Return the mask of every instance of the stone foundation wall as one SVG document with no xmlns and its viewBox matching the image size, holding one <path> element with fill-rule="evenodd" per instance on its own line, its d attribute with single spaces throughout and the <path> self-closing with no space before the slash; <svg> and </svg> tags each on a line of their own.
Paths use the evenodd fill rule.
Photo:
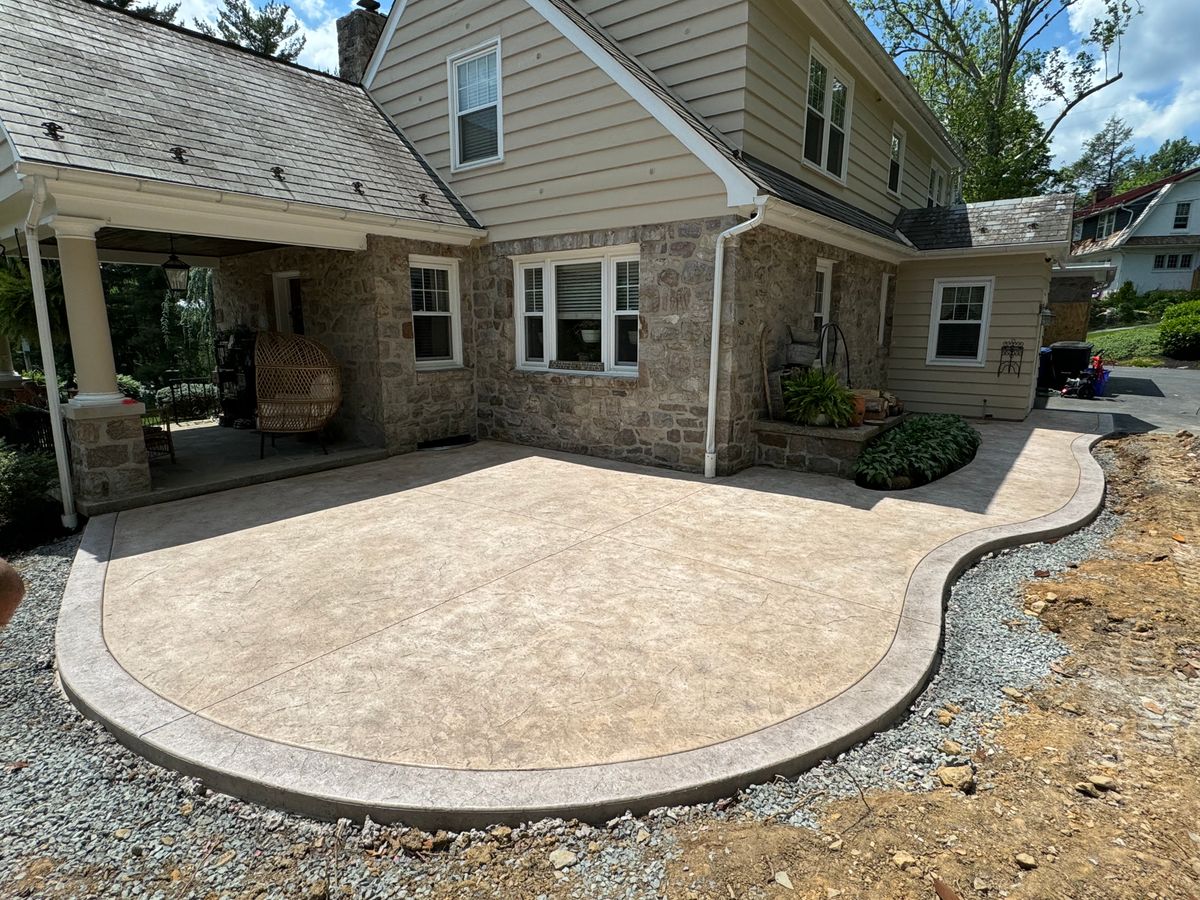
<svg viewBox="0 0 1200 900">
<path fill-rule="evenodd" d="M 475 311 L 479 434 L 484 437 L 580 453 L 695 471 L 703 466 L 714 251 L 717 235 L 736 221 L 731 217 L 492 244 L 477 249 L 468 303 Z M 513 267 L 509 256 L 633 244 L 641 245 L 639 364 L 637 377 L 551 372 L 525 372 L 516 370 Z"/>
<path fill-rule="evenodd" d="M 470 301 L 463 299 L 464 367 L 434 372 L 417 372 L 413 344 L 408 256 L 414 254 L 464 259 L 464 249 L 419 242 L 371 236 L 366 250 L 354 252 L 291 247 L 223 259 L 213 279 L 217 327 L 225 330 L 241 324 L 256 330 L 276 329 L 273 273 L 300 272 L 305 335 L 327 346 L 341 365 L 343 402 L 337 421 L 347 433 L 371 445 L 381 445 L 398 452 L 414 449 L 417 442 L 464 433 L 474 434 L 475 413 L 473 324 Z"/>
<path fill-rule="evenodd" d="M 117 414 L 97 409 L 66 409 L 64 419 L 69 444 L 74 492 L 83 512 L 88 513 L 86 505 L 133 496 L 151 491 L 149 466 L 140 417 L 144 407 L 136 403 L 136 411 Z"/>
<path fill-rule="evenodd" d="M 888 421 L 841 429 L 808 427 L 761 420 L 752 423 L 751 428 L 754 435 L 754 464 L 854 479 L 854 466 L 867 442 L 901 422 L 901 416 Z"/>
<path fill-rule="evenodd" d="M 754 464 L 755 442 L 751 433 L 751 422 L 767 413 L 763 373 L 783 365 L 791 327 L 810 332 L 815 305 L 815 272 L 818 257 L 835 261 L 831 291 L 831 320 L 844 331 L 854 387 L 886 388 L 887 357 L 897 269 L 894 265 L 770 227 L 760 227 L 739 237 L 733 270 L 736 286 L 734 306 L 727 310 L 723 332 L 732 342 L 732 363 L 727 390 L 729 410 L 721 415 L 722 441 L 728 448 L 721 468 L 729 472 Z M 879 344 L 879 298 L 883 274 L 892 274 L 887 310 L 884 347 Z M 844 375 L 844 357 L 839 357 L 837 371 Z"/>
</svg>

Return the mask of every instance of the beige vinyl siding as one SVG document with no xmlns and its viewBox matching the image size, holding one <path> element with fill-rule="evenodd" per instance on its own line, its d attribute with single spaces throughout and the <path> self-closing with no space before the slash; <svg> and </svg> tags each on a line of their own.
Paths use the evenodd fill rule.
<svg viewBox="0 0 1200 900">
<path fill-rule="evenodd" d="M 793 0 L 750 0 L 744 149 L 748 153 L 803 179 L 812 185 L 884 220 L 891 221 L 901 207 L 924 207 L 931 151 L 914 127 L 904 121 L 833 42 L 823 37 Z M 851 117 L 850 147 L 845 186 L 802 162 L 810 45 L 814 36 L 819 46 L 854 82 Z M 906 155 L 901 199 L 887 192 L 887 181 L 892 125 L 897 122 L 906 133 Z"/>
<path fill-rule="evenodd" d="M 16 161 L 14 151 L 3 129 L 0 127 L 0 197 L 7 197 L 19 190 L 19 184 L 16 174 Z"/>
<path fill-rule="evenodd" d="M 487 228 L 492 241 L 721 215 L 727 208 L 723 183 L 622 89 L 522 0 L 443 3 L 439 0 L 412 0 L 405 10 L 371 91 L 379 103 Z M 499 36 L 501 44 L 504 161 L 458 172 L 451 172 L 447 58 Z"/>
<path fill-rule="evenodd" d="M 1043 254 L 983 257 L 961 260 L 925 261 L 901 264 L 898 275 L 892 329 L 888 385 L 904 402 L 909 410 L 917 412 L 951 412 L 970 417 L 992 416 L 1005 419 L 1024 419 L 1031 407 L 1041 334 L 1039 311 L 1048 296 L 1051 269 Z M 984 367 L 940 366 L 926 364 L 934 279 L 995 276 L 987 339 L 987 358 Z M 1002 343 L 1017 339 L 1025 344 L 1020 375 L 997 374 Z"/>
<path fill-rule="evenodd" d="M 577 0 L 576 5 L 613 36 L 695 111 L 735 144 L 741 146 L 744 117 L 748 12 L 747 0 Z"/>
</svg>

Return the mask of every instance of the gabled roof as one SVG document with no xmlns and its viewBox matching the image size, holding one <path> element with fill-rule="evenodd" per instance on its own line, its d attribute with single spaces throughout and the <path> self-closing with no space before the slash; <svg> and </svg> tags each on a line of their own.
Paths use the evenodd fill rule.
<svg viewBox="0 0 1200 900">
<path fill-rule="evenodd" d="M 325 74 L 276 60 L 175 26 L 168 26 L 89 0 L 0 0 L 0 117 L 21 160 L 345 210 L 448 225 L 479 227 L 475 220 L 360 87 Z M 45 121 L 61 126 L 58 140 L 48 134 Z M 171 148 L 184 147 L 184 161 L 176 160 Z"/>
<path fill-rule="evenodd" d="M 1072 195 L 1064 194 L 901 211 L 895 225 L 919 250 L 925 251 L 1007 247 L 1069 242 L 1074 199 Z"/>
<path fill-rule="evenodd" d="M 1126 205 L 1145 196 L 1156 193 L 1166 186 L 1189 178 L 1200 173 L 1200 166 L 1159 180 L 1150 184 L 1141 186 L 1096 202 L 1075 211 L 1075 218 L 1082 219 L 1091 217 L 1107 210 Z"/>
</svg>

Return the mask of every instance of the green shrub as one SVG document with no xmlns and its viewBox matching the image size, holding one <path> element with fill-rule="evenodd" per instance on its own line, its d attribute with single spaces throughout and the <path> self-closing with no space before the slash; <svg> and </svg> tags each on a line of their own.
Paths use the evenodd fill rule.
<svg viewBox="0 0 1200 900">
<path fill-rule="evenodd" d="M 158 389 L 155 393 L 155 404 L 159 409 L 170 410 L 175 418 L 182 420 L 208 417 L 214 414 L 214 407 L 219 392 L 214 384 L 201 382 L 175 386 L 174 402 L 172 398 L 172 389 L 168 387 Z"/>
<path fill-rule="evenodd" d="M 145 389 L 141 382 L 131 376 L 118 373 L 117 378 L 118 388 L 126 397 L 141 401 L 145 393 Z"/>
<path fill-rule="evenodd" d="M 13 448 L 0 439 L 0 550 L 6 553 L 9 547 L 35 545 L 58 530 L 57 503 L 52 493 L 57 486 L 57 466 L 52 454 Z"/>
<path fill-rule="evenodd" d="M 973 458 L 981 442 L 980 434 L 959 415 L 931 414 L 911 417 L 874 439 L 865 447 L 856 464 L 856 480 L 862 486 L 881 489 L 909 487 L 934 481 L 965 465 Z"/>
<path fill-rule="evenodd" d="M 782 390 L 786 416 L 789 421 L 804 425 L 831 425 L 835 427 L 844 427 L 852 421 L 854 414 L 853 393 L 839 383 L 836 375 L 817 369 L 808 369 L 797 373 L 785 379 L 782 384 Z"/>
<path fill-rule="evenodd" d="M 1200 300 L 1193 300 L 1168 307 L 1164 313 L 1160 326 L 1160 342 L 1164 353 L 1174 359 L 1191 360 L 1200 358 Z"/>
</svg>

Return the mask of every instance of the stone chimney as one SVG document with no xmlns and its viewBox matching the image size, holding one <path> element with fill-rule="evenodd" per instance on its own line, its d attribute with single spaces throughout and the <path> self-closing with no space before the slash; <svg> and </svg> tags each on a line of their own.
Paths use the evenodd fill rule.
<svg viewBox="0 0 1200 900">
<path fill-rule="evenodd" d="M 381 4 L 375 0 L 357 0 L 358 9 L 337 20 L 339 72 L 341 78 L 360 83 L 382 33 L 387 18 L 377 11 Z"/>
<path fill-rule="evenodd" d="M 1100 202 L 1108 199 L 1113 196 L 1114 189 L 1112 183 L 1106 182 L 1095 185 L 1094 191 L 1094 202 Z"/>
</svg>

